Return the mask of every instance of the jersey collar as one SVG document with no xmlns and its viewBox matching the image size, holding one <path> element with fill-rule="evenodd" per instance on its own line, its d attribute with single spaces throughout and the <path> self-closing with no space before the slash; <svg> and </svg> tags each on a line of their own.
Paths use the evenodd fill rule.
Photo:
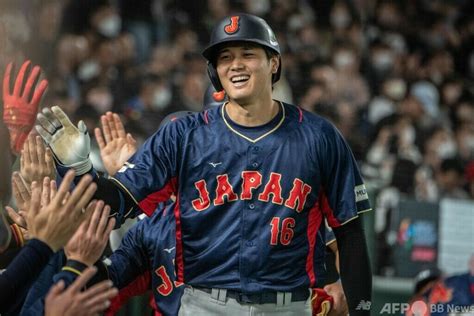
<svg viewBox="0 0 474 316">
<path fill-rule="evenodd" d="M 281 102 L 277 101 L 280 105 L 282 112 L 281 118 L 277 125 L 269 131 L 258 137 L 254 139 L 251 138 L 241 133 L 234 128 L 232 126 L 228 121 L 226 118 L 225 112 L 225 108 L 228 103 L 229 102 L 225 102 L 221 108 L 221 115 L 224 122 L 228 129 L 239 136 L 252 143 L 255 143 L 276 131 L 283 123 L 286 117 L 285 108 Z"/>
</svg>

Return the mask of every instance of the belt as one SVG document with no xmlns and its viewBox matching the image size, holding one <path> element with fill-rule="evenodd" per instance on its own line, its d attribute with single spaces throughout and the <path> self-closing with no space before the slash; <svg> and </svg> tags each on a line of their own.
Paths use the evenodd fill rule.
<svg viewBox="0 0 474 316">
<path fill-rule="evenodd" d="M 238 303 L 255 304 L 263 304 L 268 303 L 277 304 L 277 297 L 279 293 L 284 294 L 291 294 L 291 302 L 306 301 L 309 297 L 309 289 L 305 288 L 301 288 L 290 292 L 266 292 L 254 294 L 245 293 L 233 290 L 227 290 L 225 295 L 229 298 L 234 298 Z M 199 287 L 192 287 L 195 289 L 211 294 L 212 290 L 211 288 Z"/>
</svg>

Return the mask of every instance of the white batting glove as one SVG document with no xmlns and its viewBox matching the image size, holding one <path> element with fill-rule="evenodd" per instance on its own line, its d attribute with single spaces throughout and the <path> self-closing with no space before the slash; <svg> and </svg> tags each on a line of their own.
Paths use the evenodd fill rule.
<svg viewBox="0 0 474 316">
<path fill-rule="evenodd" d="M 83 121 L 79 121 L 78 126 L 74 126 L 65 113 L 58 107 L 58 106 L 54 106 L 50 109 L 45 107 L 41 112 L 36 115 L 40 125 L 36 125 L 36 129 L 46 143 L 51 149 L 58 164 L 67 168 L 71 168 L 75 170 L 76 175 L 81 175 L 86 173 L 93 167 L 89 157 L 90 151 L 90 137 L 87 131 L 87 127 Z"/>
</svg>

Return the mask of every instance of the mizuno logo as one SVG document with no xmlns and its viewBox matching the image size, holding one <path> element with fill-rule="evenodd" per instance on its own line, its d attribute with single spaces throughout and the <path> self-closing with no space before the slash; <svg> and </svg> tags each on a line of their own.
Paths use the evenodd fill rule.
<svg viewBox="0 0 474 316">
<path fill-rule="evenodd" d="M 168 253 L 170 253 L 176 248 L 174 247 L 170 248 L 164 248 L 163 250 Z"/>
<path fill-rule="evenodd" d="M 217 166 L 223 163 L 221 162 L 209 162 L 210 165 L 215 168 Z"/>
<path fill-rule="evenodd" d="M 132 169 L 136 166 L 134 164 L 127 162 L 125 162 L 123 166 L 118 170 L 119 173 L 123 173 L 124 172 L 128 169 Z"/>
</svg>

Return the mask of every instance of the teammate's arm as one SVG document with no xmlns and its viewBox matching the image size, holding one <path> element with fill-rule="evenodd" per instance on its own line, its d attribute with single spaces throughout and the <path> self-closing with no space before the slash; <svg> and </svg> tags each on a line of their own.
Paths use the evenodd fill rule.
<svg viewBox="0 0 474 316">
<path fill-rule="evenodd" d="M 356 162 L 348 145 L 342 136 L 332 124 L 323 125 L 323 132 L 319 140 L 318 160 L 321 166 L 322 182 L 325 198 L 322 209 L 329 224 L 333 229 L 337 242 L 339 253 L 340 274 L 349 309 L 350 315 L 370 315 L 371 295 L 371 272 L 364 232 L 362 228 L 361 221 L 359 214 L 371 210 L 367 193 Z"/>
<path fill-rule="evenodd" d="M 77 177 L 86 173 L 92 174 L 97 186 L 97 191 L 93 198 L 105 201 L 112 209 L 111 215 L 116 217 L 118 226 L 128 217 L 133 217 L 141 211 L 138 201 L 145 199 L 150 194 L 159 193 L 155 202 L 168 200 L 170 191 L 167 185 L 174 174 L 175 162 L 176 157 L 173 153 L 176 137 L 172 132 L 165 135 L 154 135 L 145 143 L 131 160 L 133 163 L 125 164 L 113 178 L 100 177 L 93 168 L 89 155 L 90 151 L 90 138 L 84 122 L 80 121 L 76 127 L 59 107 L 54 106 L 50 109 L 46 108 L 37 116 L 40 124 L 36 126 L 38 132 L 51 149 L 55 159 L 57 170 L 60 175 L 64 174 L 67 169 L 74 169 Z M 163 192 L 159 191 L 164 188 Z"/>
<path fill-rule="evenodd" d="M 350 222 L 334 229 L 337 241 L 339 253 L 340 274 L 342 283 L 346 297 L 350 315 L 370 315 L 370 305 L 371 300 L 372 278 L 367 248 L 365 238 L 360 219 L 356 218 Z"/>
</svg>

